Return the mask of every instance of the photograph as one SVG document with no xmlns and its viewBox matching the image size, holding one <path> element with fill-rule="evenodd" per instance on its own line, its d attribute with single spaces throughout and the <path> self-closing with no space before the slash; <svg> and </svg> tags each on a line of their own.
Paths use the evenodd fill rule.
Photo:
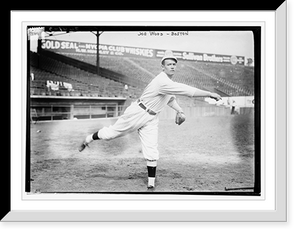
<svg viewBox="0 0 300 235">
<path fill-rule="evenodd" d="M 70 193 L 119 194 L 238 195 L 261 196 L 261 153 L 260 148 L 261 110 L 261 27 L 257 26 L 112 26 L 86 26 L 48 25 L 37 24 L 27 26 L 27 57 L 26 158 L 25 189 L 28 195 Z"/>
<path fill-rule="evenodd" d="M 190 228 L 191 222 L 201 222 L 201 226 L 207 224 L 229 222 L 241 222 L 241 229 L 246 222 L 288 222 L 288 208 L 288 125 L 286 112 L 288 108 L 287 19 L 287 1 L 271 2 L 266 9 L 260 5 L 239 9 L 226 3 L 227 9 L 210 9 L 174 11 L 128 10 L 11 10 L 10 15 L 10 106 L 10 144 L 6 145 L 10 150 L 10 156 L 3 164 L 6 175 L 5 198 L 0 218 L 1 222 L 42 222 L 40 228 L 44 231 L 45 222 L 96 222 L 132 222 L 177 222 L 185 222 Z M 139 226 L 144 231 L 144 223 Z"/>
</svg>

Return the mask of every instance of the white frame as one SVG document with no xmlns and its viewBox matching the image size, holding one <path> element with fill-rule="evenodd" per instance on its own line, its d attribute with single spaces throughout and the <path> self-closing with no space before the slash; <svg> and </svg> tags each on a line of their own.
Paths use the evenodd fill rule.
<svg viewBox="0 0 300 235">
<path fill-rule="evenodd" d="M 76 22 L 79 12 L 25 12 L 12 12 L 12 18 L 12 133 L 11 180 L 11 211 L 4 217 L 2 221 L 66 221 L 128 221 L 286 221 L 287 179 L 286 156 L 287 152 L 286 139 L 286 80 L 282 78 L 286 77 L 286 56 L 286 1 L 274 12 L 200 12 L 179 13 L 184 15 L 179 23 L 178 13 L 170 12 L 117 12 L 89 12 L 84 14 L 85 22 Z M 33 22 L 51 22 L 51 24 L 62 25 L 67 19 L 75 24 L 82 23 L 91 25 L 96 20 L 96 25 L 100 22 L 104 25 L 170 25 L 185 26 L 198 25 L 238 26 L 255 25 L 262 26 L 262 51 L 261 55 L 262 69 L 261 79 L 262 97 L 261 115 L 262 135 L 262 160 L 261 165 L 263 170 L 262 179 L 262 195 L 258 197 L 236 196 L 232 197 L 197 195 L 113 195 L 96 195 L 92 194 L 84 195 L 32 195 L 25 193 L 24 169 L 25 149 L 25 144 L 26 84 L 26 79 L 19 80 L 26 74 L 24 46 L 24 41 L 26 46 L 24 27 Z M 276 47 L 276 81 L 275 78 L 275 45 Z M 58 22 L 53 22 L 53 14 Z M 22 137 L 18 134 L 22 129 Z M 283 19 L 277 22 L 278 17 Z"/>
</svg>

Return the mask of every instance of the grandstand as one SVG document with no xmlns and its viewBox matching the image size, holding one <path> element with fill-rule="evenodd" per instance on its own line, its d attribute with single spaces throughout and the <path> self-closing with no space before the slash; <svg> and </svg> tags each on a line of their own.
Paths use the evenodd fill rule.
<svg viewBox="0 0 300 235">
<path fill-rule="evenodd" d="M 201 89 L 213 91 L 219 93 L 223 96 L 254 96 L 254 71 L 253 67 L 249 67 L 237 65 L 222 64 L 187 61 L 179 61 L 177 72 L 174 77 L 174 81 L 181 82 Z M 150 82 L 153 77 L 161 71 L 160 64 L 160 59 L 157 58 L 125 57 L 100 56 L 100 67 L 108 69 L 115 72 L 123 74 L 127 77 L 133 78 L 137 78 L 146 83 Z M 96 60 L 95 56 L 89 56 L 69 54 L 66 55 L 78 60 L 83 61 L 92 65 L 96 66 Z"/>
<path fill-rule="evenodd" d="M 100 55 L 100 71 L 96 67 L 96 54 L 68 53 L 59 51 L 55 52 L 39 48 L 38 52 L 30 52 L 30 70 L 31 78 L 30 82 L 31 108 L 35 108 L 34 114 L 48 116 L 43 111 L 50 107 L 53 113 L 53 107 L 57 107 L 61 101 L 64 105 L 65 113 L 50 114 L 52 120 L 55 115 L 61 118 L 90 117 L 116 116 L 120 114 L 126 105 L 138 98 L 146 85 L 161 71 L 160 58 L 147 58 L 139 56 L 116 56 Z M 198 62 L 194 61 L 180 60 L 173 80 L 202 89 L 218 93 L 223 97 L 240 96 L 254 96 L 254 68 L 246 66 L 208 62 Z M 192 99 L 185 97 L 178 97 L 179 104 L 187 107 L 202 106 L 200 107 L 211 106 L 202 98 Z M 94 111 L 90 110 L 97 104 L 101 105 Z M 86 115 L 82 114 L 88 110 L 90 112 Z M 48 97 L 53 99 L 43 99 L 43 97 Z M 102 113 L 105 108 L 106 114 Z M 65 98 L 59 100 L 59 97 Z M 89 108 L 85 108 L 87 104 Z"/>
<path fill-rule="evenodd" d="M 31 82 L 31 95 L 40 95 L 79 96 L 102 97 L 125 97 L 127 96 L 135 98 L 137 96 L 136 89 L 129 87 L 125 90 L 125 84 L 85 71 L 81 69 L 43 55 L 44 54 L 31 53 L 30 60 L 30 73 L 34 75 L 34 76 Z M 58 89 L 54 89 L 51 87 L 47 86 L 47 81 L 58 83 Z M 62 85 L 65 83 L 72 85 L 72 89 L 68 89 Z M 132 93 L 128 93 L 131 89 Z"/>
</svg>

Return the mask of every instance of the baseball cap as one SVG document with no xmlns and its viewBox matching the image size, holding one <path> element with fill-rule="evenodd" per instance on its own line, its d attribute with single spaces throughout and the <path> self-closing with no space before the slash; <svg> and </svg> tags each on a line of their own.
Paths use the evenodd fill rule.
<svg viewBox="0 0 300 235">
<path fill-rule="evenodd" d="M 166 50 L 164 55 L 162 59 L 161 60 L 161 65 L 165 59 L 174 59 L 176 62 L 177 64 L 177 58 L 174 56 L 172 51 L 170 50 Z"/>
</svg>

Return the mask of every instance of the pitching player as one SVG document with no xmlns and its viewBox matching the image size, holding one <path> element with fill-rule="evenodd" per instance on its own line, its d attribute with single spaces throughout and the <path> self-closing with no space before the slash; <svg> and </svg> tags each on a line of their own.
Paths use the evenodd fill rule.
<svg viewBox="0 0 300 235">
<path fill-rule="evenodd" d="M 175 95 L 182 95 L 192 97 L 210 97 L 218 101 L 222 98 L 217 94 L 180 83 L 172 81 L 172 78 L 175 72 L 177 63 L 177 58 L 173 55 L 172 51 L 166 51 L 161 61 L 162 72 L 157 75 L 147 86 L 138 100 L 130 105 L 125 111 L 123 115 L 119 117 L 115 124 L 105 127 L 94 133 L 87 136 L 79 148 L 80 152 L 84 150 L 89 144 L 95 140 L 111 140 L 125 135 L 133 131 L 137 131 L 141 141 L 143 155 L 147 162 L 148 178 L 148 189 L 154 189 L 155 185 L 156 169 L 159 157 L 158 146 L 158 130 L 159 114 L 167 105 L 172 108 L 177 112 L 175 120 L 175 123 L 179 125 L 185 121 L 185 116 L 182 109 L 176 101 Z"/>
</svg>

